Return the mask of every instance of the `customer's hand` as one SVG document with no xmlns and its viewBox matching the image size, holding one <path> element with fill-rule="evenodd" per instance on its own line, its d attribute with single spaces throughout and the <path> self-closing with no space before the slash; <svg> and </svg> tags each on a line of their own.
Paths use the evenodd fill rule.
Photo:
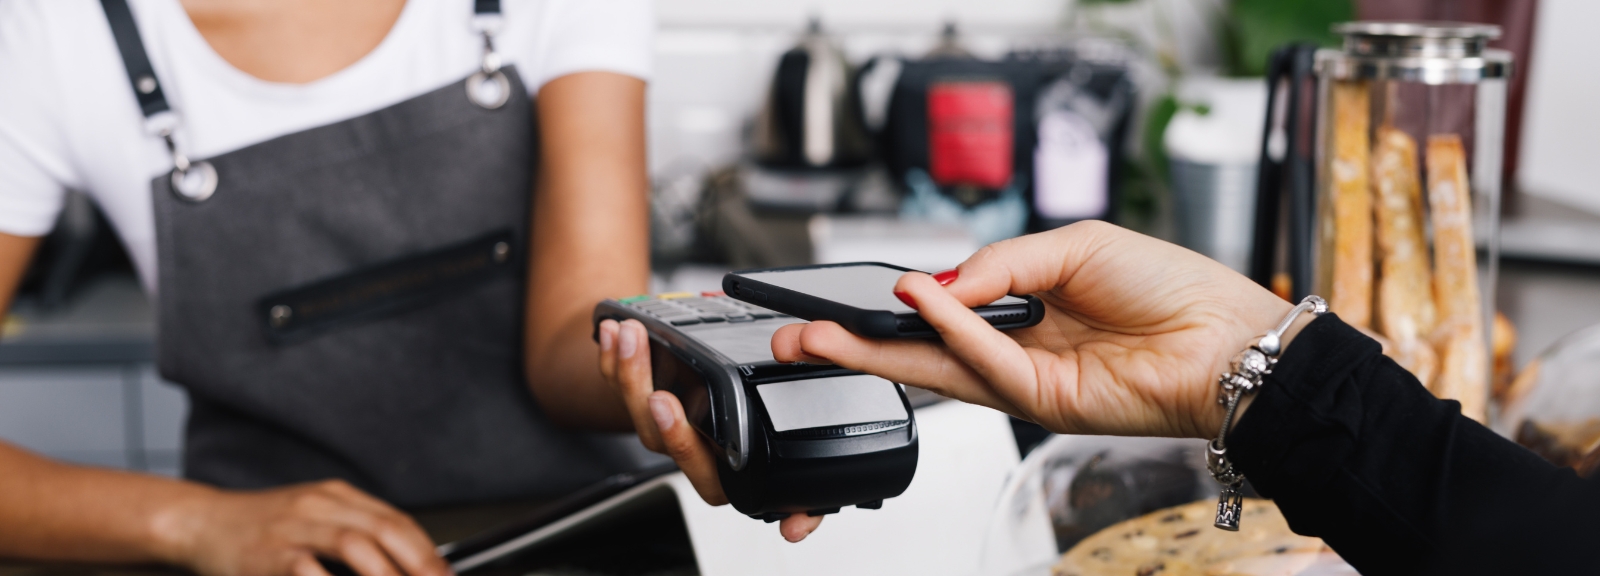
<svg viewBox="0 0 1600 576">
<path fill-rule="evenodd" d="M 894 289 L 941 334 L 940 340 L 872 340 L 853 335 L 831 321 L 785 326 L 773 338 L 774 356 L 781 361 L 829 362 L 1016 415 L 1061 433 L 1197 437 L 1214 437 L 1223 417 L 1216 378 L 1228 369 L 1229 359 L 1286 314 L 1293 306 L 1224 266 L 1189 250 L 1100 222 L 1083 222 L 1057 230 L 995 243 L 981 250 L 951 273 L 940 274 L 945 286 L 926 274 L 908 273 Z M 1005 333 L 995 330 L 968 308 L 994 301 L 1005 294 L 1037 294 L 1047 306 L 1042 324 Z"/>
<path fill-rule="evenodd" d="M 713 505 L 723 505 L 729 503 L 720 485 L 714 450 L 688 423 L 682 406 L 677 397 L 670 392 L 654 390 L 648 335 L 644 326 L 636 320 L 617 321 L 605 320 L 599 324 L 600 366 L 602 374 L 619 393 L 626 405 L 642 443 L 649 449 L 672 457 L 705 501 Z M 823 518 L 796 513 L 781 521 L 780 534 L 791 542 L 798 542 L 817 528 Z"/>
<path fill-rule="evenodd" d="M 343 561 L 362 576 L 448 576 L 451 572 L 426 534 L 407 515 L 339 480 L 254 492 L 217 492 L 189 503 L 160 525 L 179 540 L 179 557 L 192 571 L 209 576 L 327 576 L 317 557 Z"/>
</svg>

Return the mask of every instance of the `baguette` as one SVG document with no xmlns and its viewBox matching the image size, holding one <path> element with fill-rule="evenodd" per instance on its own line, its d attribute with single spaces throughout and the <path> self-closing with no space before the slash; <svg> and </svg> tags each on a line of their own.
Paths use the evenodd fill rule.
<svg viewBox="0 0 1600 576">
<path fill-rule="evenodd" d="M 1439 372 L 1431 389 L 1440 398 L 1457 400 L 1461 405 L 1461 413 L 1483 424 L 1487 421 L 1487 403 L 1489 398 L 1488 375 L 1489 358 L 1481 332 L 1475 333 L 1463 326 L 1451 331 L 1445 336 L 1439 351 Z"/>
<path fill-rule="evenodd" d="M 1441 366 L 1436 389 L 1441 397 L 1461 401 L 1463 414 L 1481 422 L 1485 421 L 1489 388 L 1489 361 L 1482 306 L 1477 277 L 1475 242 L 1472 229 L 1470 189 L 1468 184 L 1465 153 L 1459 137 L 1451 134 L 1429 136 L 1427 148 L 1427 178 L 1434 237 L 1434 290 L 1437 313 L 1434 341 L 1439 353 Z"/>
<path fill-rule="evenodd" d="M 1331 270 L 1332 282 L 1328 300 L 1330 309 L 1353 327 L 1370 326 L 1372 311 L 1373 249 L 1373 222 L 1372 197 L 1369 182 L 1369 157 L 1370 91 L 1368 82 L 1338 81 L 1331 88 L 1332 116 L 1332 157 L 1330 173 L 1332 193 L 1333 259 Z"/>
<path fill-rule="evenodd" d="M 1396 345 L 1394 353 L 1389 354 L 1396 362 L 1416 376 L 1421 384 L 1433 392 L 1436 379 L 1440 369 L 1440 360 L 1431 343 L 1425 340 L 1416 340 L 1405 346 Z"/>
<path fill-rule="evenodd" d="M 1366 328 L 1356 328 L 1363 334 L 1380 344 L 1381 353 L 1391 358 L 1414 375 L 1423 386 L 1431 390 L 1439 368 L 1439 360 L 1431 344 L 1426 341 L 1419 341 L 1402 348 L 1393 341 L 1383 335 Z"/>
<path fill-rule="evenodd" d="M 1428 254 L 1423 234 L 1421 193 L 1414 140 L 1404 132 L 1390 127 L 1378 128 L 1372 159 L 1372 181 L 1375 194 L 1374 211 L 1376 227 L 1376 243 L 1380 260 L 1377 282 L 1375 319 L 1378 330 L 1392 341 L 1396 349 L 1394 359 L 1428 386 L 1437 367 L 1437 359 L 1427 340 L 1434 327 L 1436 316 Z"/>
</svg>

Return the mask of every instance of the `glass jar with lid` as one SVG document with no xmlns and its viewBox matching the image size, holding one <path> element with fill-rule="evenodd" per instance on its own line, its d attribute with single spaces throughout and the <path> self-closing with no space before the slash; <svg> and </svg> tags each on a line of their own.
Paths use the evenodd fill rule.
<svg viewBox="0 0 1600 576">
<path fill-rule="evenodd" d="M 1490 338 L 1497 262 L 1506 96 L 1512 61 L 1510 53 L 1486 47 L 1500 32 L 1497 26 L 1470 23 L 1365 21 L 1335 25 L 1334 31 L 1344 36 L 1343 47 L 1316 51 L 1317 99 L 1315 159 L 1316 195 L 1314 289 L 1344 321 L 1378 335 L 1396 360 L 1419 377 L 1437 396 L 1461 401 L 1463 413 L 1483 422 L 1488 419 L 1493 356 Z"/>
</svg>

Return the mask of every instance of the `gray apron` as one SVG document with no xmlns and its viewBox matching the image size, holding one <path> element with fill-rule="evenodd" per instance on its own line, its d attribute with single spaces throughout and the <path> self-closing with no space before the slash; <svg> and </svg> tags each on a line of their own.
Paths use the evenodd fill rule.
<svg viewBox="0 0 1600 576">
<path fill-rule="evenodd" d="M 158 363 L 162 376 L 187 388 L 191 400 L 184 459 L 186 477 L 224 487 L 253 488 L 340 477 L 389 501 L 408 506 L 560 494 L 628 467 L 631 462 L 607 438 L 555 429 L 537 407 L 523 378 L 522 349 L 528 231 L 537 148 L 532 104 L 514 68 L 500 68 L 486 30 L 484 69 L 470 78 L 366 115 L 274 139 L 199 162 L 189 162 L 171 143 L 171 116 L 123 0 L 102 0 L 145 116 L 173 150 L 176 170 L 153 181 L 158 258 Z M 481 18 L 498 16 L 497 2 L 478 2 Z"/>
</svg>

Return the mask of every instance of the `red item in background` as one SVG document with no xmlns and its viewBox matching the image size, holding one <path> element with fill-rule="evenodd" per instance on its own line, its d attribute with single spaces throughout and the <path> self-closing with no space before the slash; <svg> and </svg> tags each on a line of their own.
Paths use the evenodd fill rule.
<svg viewBox="0 0 1600 576">
<path fill-rule="evenodd" d="M 971 185 L 989 189 L 1000 189 L 1010 181 L 1013 170 L 1013 95 L 1009 84 L 993 81 L 934 82 L 928 89 L 927 98 L 930 176 L 939 185 Z"/>
</svg>

